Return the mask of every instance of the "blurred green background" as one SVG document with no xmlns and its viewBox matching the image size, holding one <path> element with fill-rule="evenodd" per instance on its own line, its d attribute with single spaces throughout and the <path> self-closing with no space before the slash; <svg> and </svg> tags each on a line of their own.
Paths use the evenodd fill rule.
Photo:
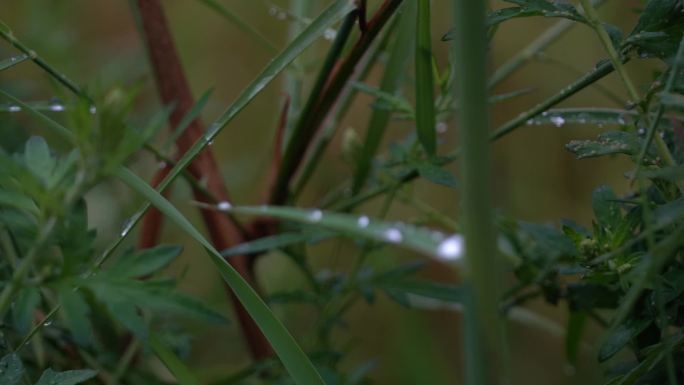
<svg viewBox="0 0 684 385">
<path fill-rule="evenodd" d="M 2 0 L 2 18 L 27 45 L 80 84 L 93 88 L 142 85 L 136 109 L 140 119 L 149 117 L 160 108 L 144 50 L 127 0 Z M 493 145 L 495 205 L 503 215 L 524 220 L 551 223 L 567 217 L 588 225 L 591 220 L 590 191 L 602 184 L 609 184 L 619 192 L 629 188 L 623 174 L 629 167 L 621 158 L 578 161 L 562 147 L 571 139 L 593 138 L 602 130 L 596 127 L 562 126 L 526 126 Z M 352 368 L 369 359 L 378 363 L 372 375 L 378 384 L 459 384 L 462 377 L 460 313 L 441 309 L 430 312 L 406 309 L 379 296 L 375 305 L 360 304 L 353 309 L 347 327 L 337 332 L 338 345 L 350 348 L 344 366 Z M 163 0 L 165 8 L 195 97 L 213 87 L 211 99 L 203 114 L 206 123 L 218 116 L 269 60 L 270 54 L 245 34 L 196 0 Z M 272 84 L 225 129 L 213 147 L 234 202 L 241 204 L 259 203 L 271 154 L 273 130 L 283 101 L 283 80 Z M 564 363 L 563 328 L 566 310 L 535 302 L 528 307 L 550 321 L 546 329 L 522 322 L 510 322 L 511 366 L 516 384 L 572 384 L 599 383 L 602 369 L 596 363 L 597 330 L 589 329 L 579 366 L 574 371 Z M 548 61 L 532 61 L 494 91 L 501 93 L 532 87 L 534 92 L 494 106 L 490 116 L 494 127 L 529 108 L 574 80 L 582 72 L 588 71 L 604 54 L 590 29 L 578 25 L 545 52 Z M 236 322 L 227 327 L 190 324 L 195 334 L 190 365 L 205 373 L 218 376 L 241 368 L 249 362 Z M 164 241 L 186 244 L 184 255 L 172 268 L 172 273 L 185 273 L 182 287 L 226 312 L 231 311 L 218 275 L 199 249 L 173 226 L 164 226 Z M 351 108 L 301 204 L 314 207 L 320 198 L 352 174 L 341 157 L 341 133 L 349 127 L 363 134 L 373 99 L 361 95 Z M 106 184 L 95 189 L 89 197 L 90 218 L 102 245 L 116 235 L 123 221 L 140 202 L 120 184 Z M 542 18 L 525 18 L 505 23 L 494 37 L 491 53 L 491 69 L 497 67 L 556 21 Z M 285 46 L 289 22 L 269 15 L 270 4 L 288 8 L 288 1 L 223 0 L 223 4 L 264 34 L 279 47 Z M 1 86 L 28 100 L 47 100 L 54 96 L 56 87 L 37 67 L 28 64 L 0 73 Z M 297 287 L 303 280 L 283 256 L 276 254 L 259 259 L 259 279 L 266 292 Z M 319 269 L 342 270 L 354 254 L 351 243 L 336 239 L 313 247 Z M 449 189 L 422 182 L 414 184 L 411 192 L 441 211 L 458 218 L 457 194 Z M 433 5 L 433 45 L 440 67 L 445 68 L 448 44 L 439 39 L 450 27 L 449 0 L 434 0 Z M 276 307 L 276 312 L 305 345 L 314 314 L 304 306 Z M 628 33 L 637 18 L 629 6 L 638 6 L 639 1 L 609 1 L 600 10 L 602 16 Z M 4 144 L 20 140 L 22 127 L 41 132 L 26 115 L 0 116 Z M 593 87 L 572 98 L 561 106 L 616 106 Z M 179 182 L 172 198 L 179 208 L 199 224 L 188 188 Z M 438 265 L 429 265 L 424 277 L 457 283 L 458 274 Z M 412 208 L 396 203 L 389 217 L 409 221 L 419 216 Z M 458 141 L 451 121 L 448 131 L 441 135 L 441 153 L 454 149 Z M 652 63 L 642 62 L 627 67 L 638 80 L 650 79 Z M 391 125 L 386 143 L 404 137 L 412 128 L 403 122 Z M 141 155 L 136 161 L 136 169 L 148 179 L 154 171 L 154 160 Z M 386 265 L 397 258 L 412 259 L 421 257 L 390 249 L 377 263 Z M 309 61 L 322 57 L 330 43 L 322 39 L 305 55 Z M 613 74 L 599 83 L 624 99 L 624 92 Z M 372 202 L 359 210 L 370 215 L 378 214 L 379 202 Z M 367 81 L 376 86 L 382 69 L 374 68 Z M 1 58 L 13 52 L 8 45 L 0 44 Z M 315 10 L 320 10 L 328 1 L 313 1 Z M 494 9 L 506 5 L 500 1 L 492 1 Z M 380 1 L 371 1 L 371 10 Z"/>
</svg>

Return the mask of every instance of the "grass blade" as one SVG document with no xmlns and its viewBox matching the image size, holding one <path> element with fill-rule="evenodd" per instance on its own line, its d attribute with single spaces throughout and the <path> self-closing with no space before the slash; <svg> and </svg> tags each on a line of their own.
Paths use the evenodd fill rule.
<svg viewBox="0 0 684 385">
<path fill-rule="evenodd" d="M 390 50 L 390 55 L 380 85 L 379 92 L 393 96 L 399 90 L 408 61 L 412 46 L 412 41 L 415 37 L 412 23 L 415 19 L 416 7 L 416 2 L 408 2 L 403 6 L 403 12 L 400 17 L 397 33 Z M 362 189 L 370 171 L 371 162 L 377 151 L 391 116 L 391 111 L 380 109 L 374 109 L 368 124 L 368 129 L 357 165 L 354 177 L 352 190 L 355 194 Z M 380 101 L 380 96 L 376 96 L 376 101 Z"/>
<path fill-rule="evenodd" d="M 154 335 L 150 335 L 149 340 L 149 346 L 155 354 L 164 364 L 175 377 L 179 384 L 184 385 L 199 385 L 200 382 L 193 372 L 188 368 L 176 354 L 159 340 L 159 338 Z"/>
<path fill-rule="evenodd" d="M 125 168 L 120 168 L 117 172 L 117 176 L 132 189 L 141 195 L 201 245 L 205 248 L 224 280 L 230 287 L 271 344 L 287 370 L 297 385 L 324 385 L 323 381 L 310 360 L 298 345 L 295 340 L 254 290 L 230 264 L 225 261 L 221 255 L 213 246 L 170 202 L 131 171 Z"/>
<path fill-rule="evenodd" d="M 418 0 L 418 7 L 416 23 L 416 34 L 417 38 L 416 43 L 415 61 L 416 81 L 416 124 L 418 137 L 425 151 L 430 155 L 436 154 L 435 110 L 434 103 L 434 85 L 432 61 L 431 39 L 430 28 L 430 0 Z"/>
<path fill-rule="evenodd" d="M 459 235 L 448 236 L 442 233 L 402 223 L 390 223 L 371 219 L 365 216 L 360 216 L 331 212 L 326 212 L 316 209 L 305 209 L 277 206 L 254 206 L 230 207 L 227 211 L 237 214 L 274 217 L 283 220 L 288 220 L 311 225 L 346 235 L 393 244 L 442 260 L 456 260 L 461 256 L 462 250 L 461 239 Z"/>
</svg>

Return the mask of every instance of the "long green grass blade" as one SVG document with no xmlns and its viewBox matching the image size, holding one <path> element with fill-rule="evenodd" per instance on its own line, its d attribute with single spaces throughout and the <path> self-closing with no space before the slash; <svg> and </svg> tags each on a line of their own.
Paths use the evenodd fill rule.
<svg viewBox="0 0 684 385">
<path fill-rule="evenodd" d="M 175 377 L 179 384 L 184 385 L 198 385 L 201 383 L 196 376 L 182 361 L 174 352 L 165 345 L 163 343 L 156 335 L 150 335 L 149 340 L 149 345 L 154 353 L 164 364 Z"/>
<path fill-rule="evenodd" d="M 205 248 L 223 278 L 233 291 L 269 341 L 285 367 L 296 383 L 300 385 L 324 385 L 323 381 L 313 365 L 294 339 L 259 296 L 234 268 L 224 260 L 219 251 L 165 198 L 130 170 L 125 168 L 120 168 L 117 172 L 117 176 L 132 189 L 141 195 L 196 241 Z"/>
<path fill-rule="evenodd" d="M 262 206 L 256 207 L 244 206 L 230 207 L 227 211 L 238 214 L 265 216 L 307 224 L 353 237 L 358 237 L 397 245 L 445 261 L 453 261 L 459 259 L 463 251 L 462 241 L 459 235 L 448 236 L 440 232 L 431 230 L 402 223 L 391 223 L 372 219 L 366 216 L 361 216 L 323 211 L 316 209 L 305 209 L 277 206 Z"/>
<path fill-rule="evenodd" d="M 327 8 L 299 34 L 297 38 L 269 63 L 256 79 L 249 84 L 232 104 L 228 108 L 208 129 L 204 136 L 197 141 L 193 145 L 176 164 L 165 179 L 160 183 L 161 189 L 166 188 L 192 161 L 202 150 L 205 146 L 209 145 L 225 126 L 269 84 L 297 57 L 321 35 L 331 25 L 336 22 L 353 9 L 353 4 L 347 0 L 337 0 Z"/>
<path fill-rule="evenodd" d="M 434 85 L 432 61 L 431 36 L 430 29 L 430 0 L 418 0 L 418 6 L 416 22 L 416 45 L 415 60 L 416 82 L 416 125 L 418 138 L 426 152 L 430 155 L 434 155 L 436 151 L 435 113 L 434 100 Z"/>
<path fill-rule="evenodd" d="M 395 95 L 400 88 L 401 84 L 408 61 L 415 37 L 413 26 L 415 20 L 416 8 L 416 2 L 409 2 L 403 5 L 396 35 L 390 49 L 390 53 L 380 85 L 379 92 L 389 95 Z M 378 149 L 386 128 L 391 117 L 391 111 L 383 109 L 374 109 L 368 124 L 368 128 L 361 152 L 356 167 L 352 189 L 354 193 L 361 190 L 369 174 L 372 160 Z M 376 96 L 379 101 L 380 96 Z"/>
<path fill-rule="evenodd" d="M 273 43 L 269 41 L 266 37 L 248 23 L 244 21 L 241 17 L 217 1 L 215 0 L 198 0 L 203 4 L 217 13 L 251 37 L 267 50 L 272 53 L 276 53 L 277 49 Z"/>
</svg>

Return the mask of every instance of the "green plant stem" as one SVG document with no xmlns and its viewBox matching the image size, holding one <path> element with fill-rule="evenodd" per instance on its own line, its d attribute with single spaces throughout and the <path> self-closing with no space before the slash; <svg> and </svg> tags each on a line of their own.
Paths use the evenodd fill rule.
<svg viewBox="0 0 684 385">
<path fill-rule="evenodd" d="M 23 53 L 29 56 L 31 60 L 76 95 L 86 100 L 91 104 L 93 104 L 92 99 L 77 85 L 63 74 L 58 71 L 44 60 L 33 50 L 28 47 L 15 37 L 9 28 L 7 28 L 1 20 L 0 23 L 0 36 L 9 43 Z"/>
<path fill-rule="evenodd" d="M 463 232 L 466 246 L 465 264 L 466 268 L 464 279 L 466 288 L 465 311 L 465 332 L 466 384 L 475 385 L 494 383 L 492 371 L 505 369 L 506 351 L 504 347 L 503 326 L 499 311 L 501 265 L 496 246 L 496 238 L 491 203 L 488 125 L 487 64 L 487 44 L 485 22 L 485 2 L 472 0 L 454 0 L 454 14 L 455 36 L 453 47 L 454 66 L 456 71 L 456 93 L 459 106 L 458 113 L 459 139 L 462 144 L 461 175 L 462 179 L 461 198 Z M 493 365 L 488 365 L 488 354 L 495 358 Z M 507 377 L 505 373 L 497 373 L 503 378 Z"/>
<path fill-rule="evenodd" d="M 626 88 L 629 96 L 634 103 L 637 103 L 642 119 L 647 126 L 650 127 L 659 121 L 659 116 L 652 124 L 647 107 L 644 104 L 634 84 L 624 66 L 621 58 L 607 32 L 603 27 L 600 19 L 595 9 L 589 0 L 581 0 L 584 9 L 589 22 L 596 32 L 610 58 L 610 59 Z M 672 154 L 663 139 L 656 135 L 654 138 L 659 154 L 668 166 L 674 166 L 677 164 Z M 676 183 L 680 191 L 684 193 L 684 182 L 680 181 Z"/>
</svg>

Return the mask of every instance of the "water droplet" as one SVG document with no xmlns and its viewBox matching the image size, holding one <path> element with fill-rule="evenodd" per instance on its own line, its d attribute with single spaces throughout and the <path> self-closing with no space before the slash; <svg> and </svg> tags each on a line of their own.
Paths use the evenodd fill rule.
<svg viewBox="0 0 684 385">
<path fill-rule="evenodd" d="M 168 164 L 164 161 L 160 161 L 158 164 L 158 168 L 160 169 L 164 169 L 166 168 Z"/>
<path fill-rule="evenodd" d="M 324 38 L 331 41 L 334 40 L 337 34 L 337 32 L 333 29 L 329 28 L 324 31 Z"/>
<path fill-rule="evenodd" d="M 212 146 L 214 143 L 214 141 L 213 140 L 209 140 L 207 143 L 208 146 Z"/>
<path fill-rule="evenodd" d="M 640 128 L 637 130 L 637 134 L 641 136 L 645 134 L 646 132 L 644 128 Z"/>
<path fill-rule="evenodd" d="M 358 218 L 357 223 L 358 227 L 362 228 L 366 228 L 369 225 L 370 221 L 368 217 L 364 215 Z"/>
<path fill-rule="evenodd" d="M 230 202 L 226 201 L 222 201 L 217 204 L 217 209 L 221 211 L 227 211 L 231 209 L 232 208 L 232 204 Z"/>
<path fill-rule="evenodd" d="M 65 110 L 65 106 L 61 104 L 58 102 L 54 102 L 50 104 L 49 108 L 51 111 L 60 112 Z"/>
<path fill-rule="evenodd" d="M 441 134 L 447 132 L 448 129 L 448 125 L 444 122 L 438 122 L 436 126 L 436 132 Z"/>
<path fill-rule="evenodd" d="M 44 322 L 43 325 L 43 326 L 47 327 L 51 325 L 52 324 L 52 320 L 48 320 Z"/>
<path fill-rule="evenodd" d="M 323 215 L 323 213 L 321 210 L 317 209 L 315 209 L 310 212 L 308 216 L 308 220 L 311 222 L 318 222 L 322 219 Z"/>
<path fill-rule="evenodd" d="M 403 240 L 403 236 L 401 232 L 401 231 L 395 228 L 390 228 L 386 230 L 385 229 L 384 235 L 385 239 L 390 242 L 393 243 L 399 243 Z"/>
<path fill-rule="evenodd" d="M 89 108 L 89 113 L 94 115 L 95 114 L 97 113 L 97 109 L 95 105 L 91 105 Z"/>
<path fill-rule="evenodd" d="M 548 113 L 547 111 L 543 111 L 541 115 L 545 117 L 546 115 L 547 117 Z"/>
<path fill-rule="evenodd" d="M 443 260 L 451 261 L 460 259 L 463 255 L 464 247 L 464 239 L 462 235 L 456 234 L 442 241 L 439 245 L 436 251 L 437 257 Z"/>
<path fill-rule="evenodd" d="M 550 118 L 550 121 L 557 127 L 562 127 L 565 123 L 565 119 L 561 116 L 554 116 Z"/>
<path fill-rule="evenodd" d="M 19 106 L 15 105 L 11 105 L 8 107 L 8 111 L 11 112 L 19 112 L 23 109 Z"/>
<path fill-rule="evenodd" d="M 533 119 L 530 119 L 526 121 L 526 124 L 529 125 L 533 125 L 535 123 Z"/>
</svg>

